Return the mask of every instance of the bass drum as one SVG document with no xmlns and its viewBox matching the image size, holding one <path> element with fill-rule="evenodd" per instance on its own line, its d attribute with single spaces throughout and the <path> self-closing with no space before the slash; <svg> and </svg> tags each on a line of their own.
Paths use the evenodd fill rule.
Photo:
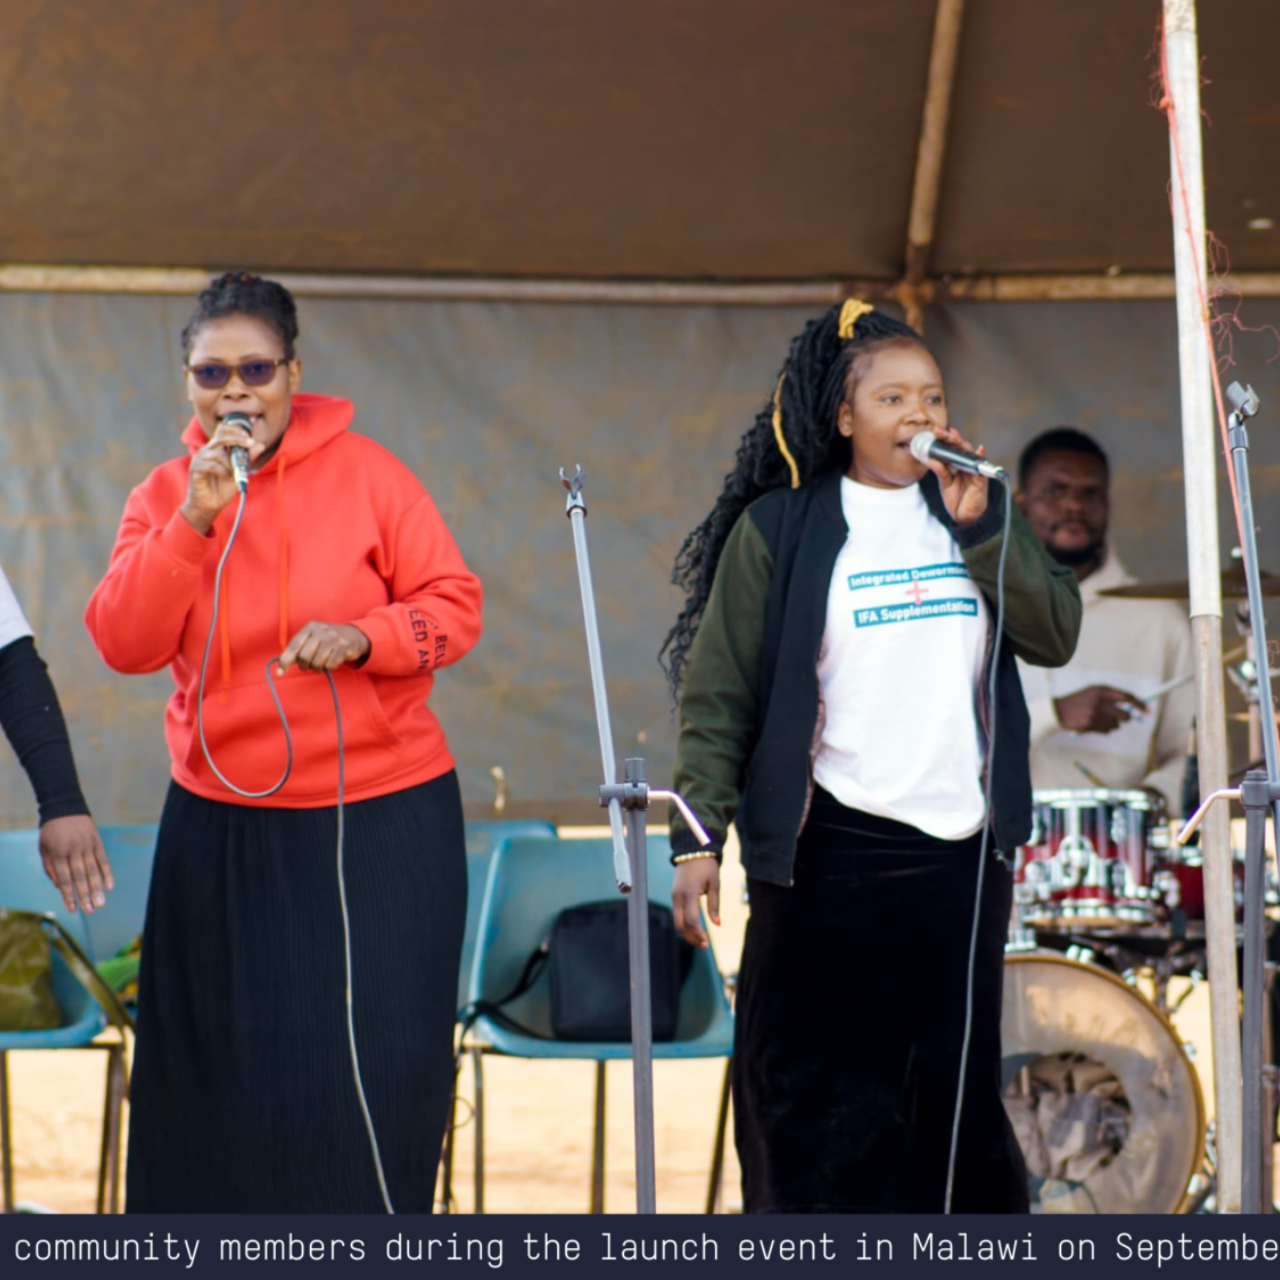
<svg viewBox="0 0 1280 1280">
<path fill-rule="evenodd" d="M 1206 1119 L 1200 1082 L 1172 1024 L 1147 999 L 1112 972 L 1056 954 L 1039 952 L 1006 955 L 1003 991 L 1003 1084 L 1005 1104 L 1027 1162 L 1033 1213 L 1176 1213 L 1187 1209 L 1189 1180 L 1201 1169 L 1205 1147 Z"/>
</svg>

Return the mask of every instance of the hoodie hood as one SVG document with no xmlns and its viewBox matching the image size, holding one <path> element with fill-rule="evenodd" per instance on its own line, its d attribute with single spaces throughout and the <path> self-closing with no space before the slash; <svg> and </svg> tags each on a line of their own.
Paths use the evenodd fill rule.
<svg viewBox="0 0 1280 1280">
<path fill-rule="evenodd" d="M 268 474 L 276 463 L 283 463 L 287 454 L 288 465 L 295 465 L 349 429 L 354 417 L 353 403 L 346 399 L 306 393 L 296 393 L 292 398 L 291 415 L 276 454 L 261 470 Z M 209 438 L 198 418 L 193 417 L 180 437 L 192 455 L 206 444 Z"/>
</svg>

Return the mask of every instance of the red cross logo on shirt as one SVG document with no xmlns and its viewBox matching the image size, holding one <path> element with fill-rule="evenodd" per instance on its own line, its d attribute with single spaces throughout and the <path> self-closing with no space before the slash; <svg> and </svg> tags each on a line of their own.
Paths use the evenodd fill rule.
<svg viewBox="0 0 1280 1280">
<path fill-rule="evenodd" d="M 922 604 L 924 595 L 928 593 L 928 589 L 921 587 L 917 579 L 905 594 L 914 598 L 914 602 L 918 606 Z"/>
</svg>

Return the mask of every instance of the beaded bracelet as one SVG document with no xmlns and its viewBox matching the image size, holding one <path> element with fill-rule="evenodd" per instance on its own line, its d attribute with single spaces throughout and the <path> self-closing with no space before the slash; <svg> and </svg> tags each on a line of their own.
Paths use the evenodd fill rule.
<svg viewBox="0 0 1280 1280">
<path fill-rule="evenodd" d="M 695 860 L 714 858 L 719 862 L 721 856 L 717 851 L 710 849 L 703 849 L 672 856 L 671 861 L 672 865 L 677 865 Z"/>
</svg>

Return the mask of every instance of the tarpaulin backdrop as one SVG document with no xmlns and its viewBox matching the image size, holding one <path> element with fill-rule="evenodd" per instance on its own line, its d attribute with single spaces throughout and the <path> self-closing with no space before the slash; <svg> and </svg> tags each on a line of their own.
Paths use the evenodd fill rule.
<svg viewBox="0 0 1280 1280">
<path fill-rule="evenodd" d="M 580 462 L 587 470 L 588 530 L 618 753 L 646 755 L 652 780 L 669 782 L 674 738 L 671 704 L 655 655 L 681 601 L 668 581 L 675 550 L 712 503 L 743 431 L 769 395 L 789 341 L 809 309 L 358 302 L 305 299 L 300 308 L 304 388 L 353 398 L 357 429 L 384 443 L 411 466 L 431 491 L 486 591 L 485 636 L 475 653 L 440 675 L 433 699 L 459 763 L 468 810 L 483 813 L 494 798 L 493 765 L 506 772 L 509 814 L 537 813 L 561 820 L 591 819 L 600 770 L 573 550 L 556 469 Z M 87 796 L 100 821 L 156 819 L 168 778 L 161 717 L 171 678 L 114 675 L 100 661 L 80 621 L 86 600 L 104 569 L 127 493 L 156 464 L 182 450 L 177 437 L 187 420 L 178 336 L 191 304 L 178 298 L 0 294 L 0 558 L 30 616 L 68 713 Z M 1172 303 L 1110 302 L 962 304 L 928 313 L 928 337 L 944 368 L 954 420 L 1011 469 L 1021 445 L 1047 426 L 1072 422 L 1098 435 L 1113 458 L 1113 540 L 1132 571 L 1145 578 L 1186 575 L 1175 325 Z M 1280 548 L 1273 534 L 1280 511 L 1280 373 L 1279 302 L 1249 300 L 1242 314 L 1261 331 L 1236 335 L 1236 359 L 1264 402 L 1251 433 L 1263 566 L 1280 571 Z M 31 825 L 35 808 L 21 770 L 0 764 L 0 817 L 7 826 Z M 1221 501 L 1223 553 L 1236 542 L 1224 482 Z M 324 511 L 312 520 L 341 520 L 341 511 Z"/>
</svg>

